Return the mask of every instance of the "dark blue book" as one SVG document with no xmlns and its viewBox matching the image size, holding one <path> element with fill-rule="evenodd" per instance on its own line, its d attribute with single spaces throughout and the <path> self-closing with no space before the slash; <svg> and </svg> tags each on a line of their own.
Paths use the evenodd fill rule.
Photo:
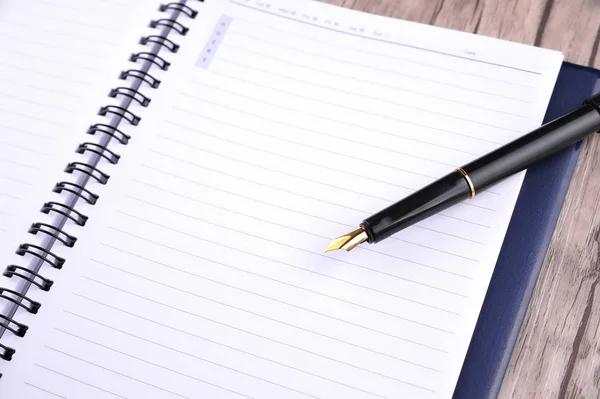
<svg viewBox="0 0 600 399">
<path fill-rule="evenodd" d="M 528 307 L 573 175 L 582 147 L 580 142 L 527 170 L 525 177 L 487 293 L 454 394 L 454 399 L 489 399 L 497 397 Z M 600 71 L 570 63 L 564 62 L 560 72 L 545 117 L 544 123 L 557 118 L 581 105 L 583 100 L 600 91 Z"/>
</svg>

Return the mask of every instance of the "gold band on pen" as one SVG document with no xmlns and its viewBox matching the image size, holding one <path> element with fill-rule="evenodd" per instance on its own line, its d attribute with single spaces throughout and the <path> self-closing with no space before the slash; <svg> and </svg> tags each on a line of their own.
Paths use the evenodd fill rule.
<svg viewBox="0 0 600 399">
<path fill-rule="evenodd" d="M 475 189 L 473 184 L 470 178 L 466 172 L 461 168 L 456 168 L 456 169 L 464 178 L 468 184 L 470 189 L 471 194 L 470 195 L 470 199 L 472 199 L 475 195 Z"/>
</svg>

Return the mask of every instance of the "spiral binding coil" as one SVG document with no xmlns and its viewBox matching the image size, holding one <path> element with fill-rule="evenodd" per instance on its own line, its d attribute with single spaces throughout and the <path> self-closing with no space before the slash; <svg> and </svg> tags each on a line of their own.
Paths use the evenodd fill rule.
<svg viewBox="0 0 600 399">
<path fill-rule="evenodd" d="M 88 153 L 92 157 L 85 162 L 76 161 L 71 162 L 65 167 L 64 172 L 73 175 L 77 174 L 79 180 L 75 182 L 63 181 L 56 183 L 52 191 L 59 194 L 63 193 L 67 195 L 65 203 L 50 201 L 43 204 L 40 212 L 57 216 L 56 224 L 40 223 L 33 223 L 27 232 L 33 235 L 42 234 L 45 239 L 42 245 L 27 243 L 20 244 L 15 254 L 22 256 L 30 255 L 32 259 L 29 267 L 18 265 L 8 265 L 2 275 L 8 278 L 18 278 L 22 285 L 16 290 L 0 287 L 0 298 L 12 304 L 6 314 L 0 314 L 0 339 L 7 330 L 19 337 L 24 337 L 29 327 L 16 321 L 15 316 L 18 309 L 23 309 L 32 314 L 36 314 L 42 305 L 26 296 L 32 285 L 49 292 L 54 282 L 39 273 L 44 263 L 56 269 L 61 269 L 67 260 L 50 251 L 57 242 L 69 248 L 75 245 L 77 238 L 65 231 L 65 227 L 70 221 L 79 226 L 86 225 L 88 217 L 75 209 L 79 199 L 90 205 L 95 205 L 100 196 L 85 188 L 91 178 L 101 184 L 107 184 L 110 176 L 98 167 L 102 159 L 113 165 L 118 163 L 120 156 L 108 148 L 109 143 L 115 141 L 122 145 L 127 145 L 131 137 L 118 128 L 123 120 L 136 127 L 142 119 L 127 108 L 134 102 L 146 108 L 150 105 L 151 99 L 139 91 L 144 83 L 154 90 L 162 83 L 148 72 L 154 66 L 166 71 L 171 64 L 159 55 L 161 49 L 175 54 L 181 47 L 167 37 L 173 32 L 183 36 L 190 30 L 177 20 L 181 15 L 194 19 L 199 13 L 186 4 L 187 0 L 159 5 L 158 12 L 169 13 L 169 17 L 150 21 L 149 27 L 160 30 L 159 34 L 142 37 L 138 43 L 151 47 L 149 51 L 132 54 L 129 61 L 140 64 L 139 69 L 129 69 L 120 73 L 119 79 L 131 83 L 129 87 L 122 86 L 111 89 L 107 97 L 123 99 L 120 105 L 107 105 L 100 108 L 98 114 L 109 119 L 108 123 L 99 123 L 90 126 L 86 133 L 98 137 L 98 142 L 83 142 L 75 149 L 75 153 L 84 154 Z M 0 342 L 0 358 L 9 361 L 15 355 L 16 351 Z"/>
<path fill-rule="evenodd" d="M 52 225 L 44 223 L 33 223 L 28 232 L 35 235 L 39 232 L 41 232 L 53 237 L 68 247 L 73 247 L 77 239 L 77 238 Z"/>
<path fill-rule="evenodd" d="M 121 144 L 125 145 L 129 143 L 130 136 L 124 133 L 115 127 L 109 125 L 103 124 L 94 124 L 96 125 L 91 125 L 86 134 L 94 135 L 97 133 L 103 133 L 109 136 L 118 140 Z M 127 74 L 134 71 L 127 71 Z M 126 75 L 128 76 L 136 76 L 134 75 Z M 145 74 L 144 76 L 150 76 Z M 137 77 L 139 79 L 143 79 L 138 77 Z M 158 87 L 158 85 L 155 86 Z"/>
<path fill-rule="evenodd" d="M 88 204 L 93 205 L 95 204 L 99 197 L 98 195 L 93 193 L 80 185 L 70 182 L 66 182 L 57 182 L 52 191 L 59 194 L 64 191 L 67 191 L 76 195 L 86 201 Z"/>
<path fill-rule="evenodd" d="M 8 265 L 3 274 L 3 275 L 7 277 L 11 277 L 16 276 L 32 284 L 45 291 L 49 291 L 53 284 L 52 280 L 45 278 L 38 274 L 24 267 L 15 265 Z M 20 270 L 26 273 L 26 274 L 19 273 Z M 41 281 L 39 283 L 36 278 Z"/>
<path fill-rule="evenodd" d="M 137 79 L 142 80 L 147 83 L 153 88 L 158 88 L 161 82 L 161 81 L 153 77 L 147 73 L 143 71 L 137 70 L 130 70 L 126 71 L 122 71 L 119 78 L 126 81 L 129 77 L 133 77 Z M 127 143 L 122 143 L 125 144 Z"/>
</svg>

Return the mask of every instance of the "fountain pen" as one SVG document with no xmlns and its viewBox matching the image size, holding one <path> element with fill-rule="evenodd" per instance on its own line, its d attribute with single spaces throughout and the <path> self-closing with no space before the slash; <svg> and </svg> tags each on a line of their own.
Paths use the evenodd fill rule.
<svg viewBox="0 0 600 399">
<path fill-rule="evenodd" d="M 526 134 L 447 174 L 439 179 L 362 221 L 356 229 L 333 240 L 325 252 L 340 250 L 349 251 L 365 242 L 372 244 L 377 243 L 406 228 L 463 201 L 471 199 L 478 193 L 512 175 L 528 168 L 540 161 L 600 130 L 600 93 L 585 100 L 580 107 Z"/>
</svg>

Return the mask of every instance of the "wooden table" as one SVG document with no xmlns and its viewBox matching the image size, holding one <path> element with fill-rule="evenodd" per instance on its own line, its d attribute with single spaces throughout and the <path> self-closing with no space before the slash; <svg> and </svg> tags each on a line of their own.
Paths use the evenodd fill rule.
<svg viewBox="0 0 600 399">
<path fill-rule="evenodd" d="M 500 398 L 600 398 L 600 135 L 596 135 L 586 142 L 541 274 L 500 393 Z M 596 0 L 343 0 L 321 0 L 326 2 L 368 12 L 506 39 L 562 51 L 568 61 L 600 68 L 600 1 Z"/>
</svg>

